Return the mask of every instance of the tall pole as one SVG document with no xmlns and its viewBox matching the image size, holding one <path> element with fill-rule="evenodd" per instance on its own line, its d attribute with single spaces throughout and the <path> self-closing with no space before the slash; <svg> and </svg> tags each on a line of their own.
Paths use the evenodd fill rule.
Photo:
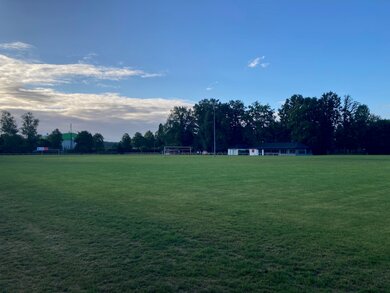
<svg viewBox="0 0 390 293">
<path fill-rule="evenodd" d="M 214 146 L 214 155 L 216 155 L 216 128 L 215 113 L 215 102 L 214 100 L 213 108 L 214 112 L 213 123 L 213 130 Z"/>
<path fill-rule="evenodd" d="M 72 151 L 73 147 L 73 139 L 72 128 L 72 124 L 70 124 L 70 148 Z"/>
</svg>

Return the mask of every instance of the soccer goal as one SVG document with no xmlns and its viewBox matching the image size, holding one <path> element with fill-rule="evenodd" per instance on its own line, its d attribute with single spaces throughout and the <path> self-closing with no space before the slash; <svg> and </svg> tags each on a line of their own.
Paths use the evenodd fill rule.
<svg viewBox="0 0 390 293">
<path fill-rule="evenodd" d="M 186 146 L 165 146 L 164 149 L 164 155 L 191 155 L 192 153 L 192 147 Z"/>
</svg>

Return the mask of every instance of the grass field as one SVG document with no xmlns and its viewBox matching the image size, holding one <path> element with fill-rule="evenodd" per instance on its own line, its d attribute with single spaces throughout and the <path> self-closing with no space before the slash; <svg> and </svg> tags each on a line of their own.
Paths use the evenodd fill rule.
<svg viewBox="0 0 390 293">
<path fill-rule="evenodd" d="M 384 292 L 390 290 L 390 157 L 381 156 L 299 157 L 235 157 L 117 156 L 0 156 L 0 292 L 48 292 L 69 291 L 73 292 L 130 291 L 249 291 L 253 290 L 305 292 L 322 291 L 361 291 Z"/>
</svg>

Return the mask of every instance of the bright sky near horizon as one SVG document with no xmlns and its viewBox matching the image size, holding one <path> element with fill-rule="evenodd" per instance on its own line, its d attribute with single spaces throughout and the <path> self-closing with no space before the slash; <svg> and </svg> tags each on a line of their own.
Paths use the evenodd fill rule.
<svg viewBox="0 0 390 293">
<path fill-rule="evenodd" d="M 234 0 L 162 1 L 100 1 L 0 0 L 0 110 L 5 109 L 17 116 L 30 110 L 41 120 L 39 132 L 46 133 L 58 127 L 62 131 L 67 131 L 71 122 L 74 129 L 102 133 L 106 140 L 117 141 L 125 131 L 132 135 L 136 131 L 156 130 L 158 123 L 165 121 L 170 109 L 176 105 L 191 105 L 204 98 L 217 98 L 221 100 L 240 99 L 248 105 L 256 100 L 266 103 L 277 109 L 285 99 L 297 93 L 307 96 L 318 96 L 331 90 L 342 96 L 349 94 L 357 101 L 367 104 L 374 113 L 390 119 L 390 0 L 322 0 L 238 1 Z"/>
</svg>

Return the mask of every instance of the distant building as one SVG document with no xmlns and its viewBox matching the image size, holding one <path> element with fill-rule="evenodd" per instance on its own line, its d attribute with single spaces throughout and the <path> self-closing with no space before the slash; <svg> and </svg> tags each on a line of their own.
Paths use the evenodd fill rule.
<svg viewBox="0 0 390 293">
<path fill-rule="evenodd" d="M 62 145 L 62 149 L 65 150 L 72 150 L 74 149 L 76 145 L 75 141 L 74 141 L 77 135 L 77 134 L 69 132 L 70 133 L 66 133 L 62 134 L 62 140 L 63 138 Z"/>
<path fill-rule="evenodd" d="M 261 156 L 268 155 L 289 156 L 308 155 L 312 155 L 311 149 L 307 146 L 303 144 L 299 143 L 262 143 L 259 147 L 253 148 L 232 148 L 228 149 L 228 155 L 247 155 L 254 156 L 263 155 Z"/>
<path fill-rule="evenodd" d="M 256 148 L 232 148 L 228 149 L 228 155 L 243 155 L 258 156 L 259 154 L 259 150 Z"/>
<path fill-rule="evenodd" d="M 292 156 L 303 155 L 310 155 L 312 154 L 311 149 L 307 146 L 301 143 L 264 143 L 259 146 L 259 150 L 261 155 L 288 155 Z"/>
</svg>

